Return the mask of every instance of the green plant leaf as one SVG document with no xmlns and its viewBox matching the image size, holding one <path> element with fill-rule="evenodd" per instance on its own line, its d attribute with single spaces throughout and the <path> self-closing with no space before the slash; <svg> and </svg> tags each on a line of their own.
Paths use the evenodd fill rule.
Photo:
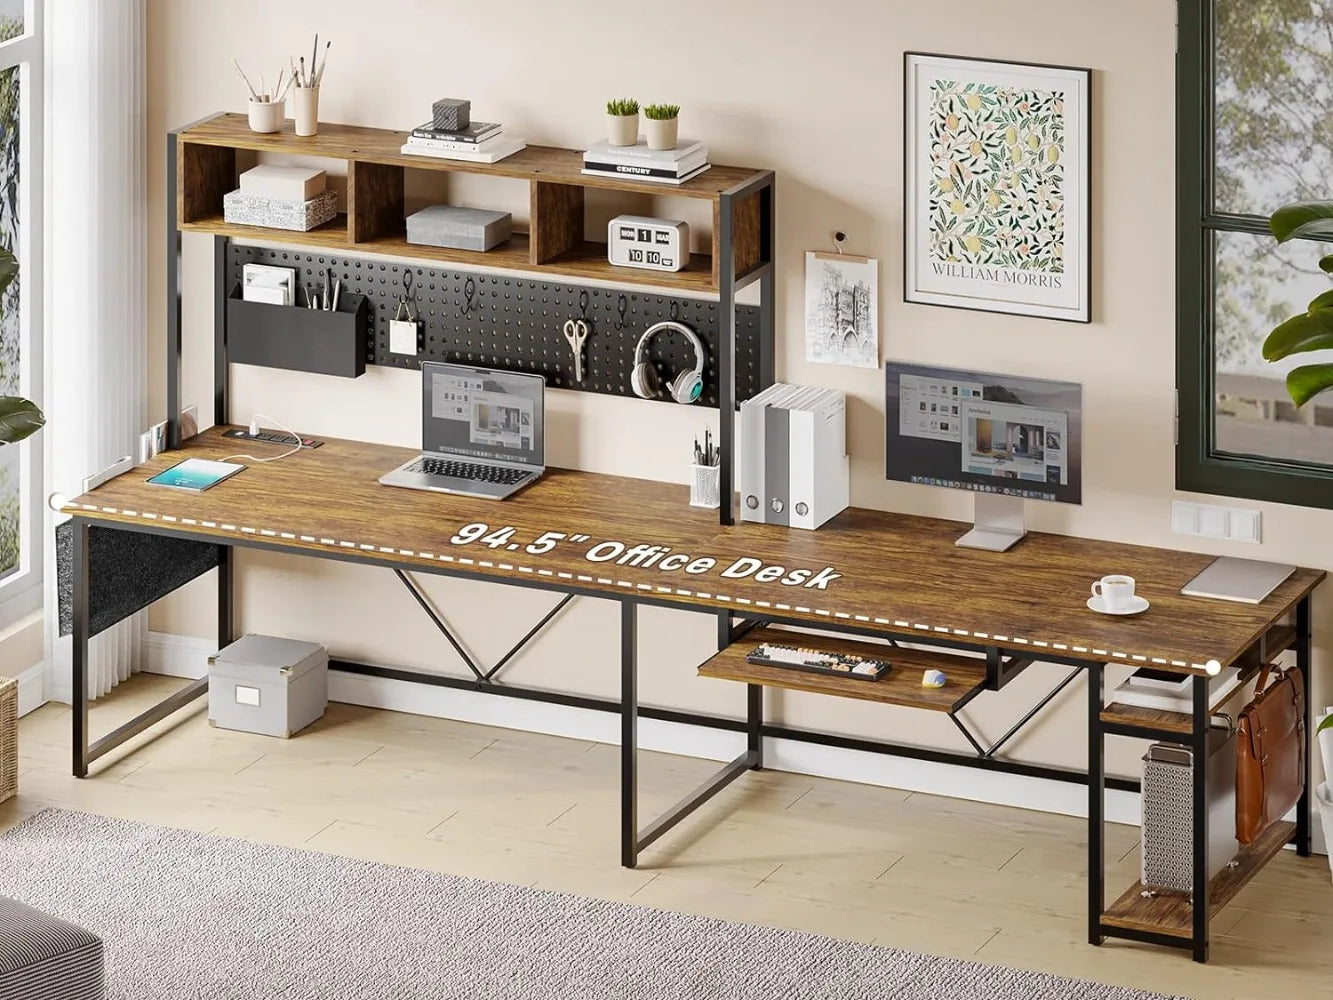
<svg viewBox="0 0 1333 1000">
<path fill-rule="evenodd" d="M 17 259 L 10 251 L 0 247 L 0 295 L 6 290 L 18 274 L 19 266 Z"/>
<path fill-rule="evenodd" d="M 1270 332 L 1264 342 L 1262 349 L 1262 357 L 1269 362 L 1276 361 L 1294 354 L 1333 347 L 1333 309 L 1317 308 L 1310 312 L 1301 313 L 1288 319 Z"/>
<path fill-rule="evenodd" d="M 1333 364 L 1326 363 L 1298 367 L 1287 375 L 1287 387 L 1289 395 L 1297 407 L 1301 407 L 1315 396 L 1333 387 Z"/>
<path fill-rule="evenodd" d="M 1319 265 L 1322 270 L 1327 273 L 1333 274 L 1333 255 L 1326 255 L 1319 261 Z"/>
<path fill-rule="evenodd" d="M 1308 238 L 1333 238 L 1333 202 L 1306 201 L 1286 205 L 1274 212 L 1270 218 L 1270 229 L 1280 243 L 1299 237 Z"/>
<path fill-rule="evenodd" d="M 45 419 L 40 409 L 31 401 L 22 397 L 0 396 L 0 444 L 18 442 L 28 437 L 44 425 Z"/>
<path fill-rule="evenodd" d="M 1333 714 L 1326 716 L 1320 725 L 1316 728 L 1316 734 L 1327 729 L 1333 729 Z"/>
</svg>

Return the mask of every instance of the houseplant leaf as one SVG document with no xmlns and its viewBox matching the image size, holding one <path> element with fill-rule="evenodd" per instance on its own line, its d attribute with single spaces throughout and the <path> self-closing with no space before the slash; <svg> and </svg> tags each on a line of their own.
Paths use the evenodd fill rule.
<svg viewBox="0 0 1333 1000">
<path fill-rule="evenodd" d="M 0 444 L 17 442 L 25 439 L 44 425 L 45 419 L 40 409 L 30 400 L 20 397 L 0 396 Z"/>
<path fill-rule="evenodd" d="M 1333 202 L 1306 201 L 1286 205 L 1274 212 L 1270 218 L 1270 229 L 1280 243 L 1299 237 L 1306 238 L 1333 238 Z"/>
<path fill-rule="evenodd" d="M 1297 367 L 1287 375 L 1287 388 L 1290 396 L 1297 407 L 1302 406 L 1316 395 L 1333 387 L 1333 364 L 1327 363 Z"/>
<path fill-rule="evenodd" d="M 1285 321 L 1269 333 L 1262 346 L 1262 357 L 1271 362 L 1299 353 L 1333 347 L 1333 309 L 1316 308 L 1311 312 L 1301 313 Z"/>
<path fill-rule="evenodd" d="M 1321 258 L 1319 262 L 1319 267 L 1326 273 L 1333 274 L 1333 255 L 1328 255 Z"/>
<path fill-rule="evenodd" d="M 1333 714 L 1326 716 L 1316 730 L 1316 734 L 1328 729 L 1333 729 Z"/>
<path fill-rule="evenodd" d="M 4 293 L 17 275 L 19 270 L 19 265 L 16 257 L 8 250 L 0 247 L 0 293 Z"/>
</svg>

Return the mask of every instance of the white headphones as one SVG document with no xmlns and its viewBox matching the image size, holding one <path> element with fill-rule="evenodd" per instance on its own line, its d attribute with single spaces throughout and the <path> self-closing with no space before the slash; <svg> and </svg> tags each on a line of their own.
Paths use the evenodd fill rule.
<svg viewBox="0 0 1333 1000">
<path fill-rule="evenodd" d="M 690 404 L 700 399 L 703 388 L 703 372 L 705 360 L 705 349 L 695 332 L 689 327 L 672 319 L 654 324 L 644 331 L 636 347 L 630 382 L 633 392 L 641 398 L 650 399 L 657 397 L 662 389 L 656 370 L 647 355 L 647 343 L 657 332 L 665 330 L 675 330 L 684 334 L 693 346 L 695 354 L 695 365 L 693 369 L 680 372 L 667 383 L 666 390 L 677 403 Z"/>
</svg>

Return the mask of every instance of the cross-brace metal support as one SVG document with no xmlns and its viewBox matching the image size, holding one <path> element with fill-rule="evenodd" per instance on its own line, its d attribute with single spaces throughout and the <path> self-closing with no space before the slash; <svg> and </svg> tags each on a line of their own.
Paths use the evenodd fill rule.
<svg viewBox="0 0 1333 1000">
<path fill-rule="evenodd" d="M 984 748 L 957 713 L 985 688 L 979 687 L 947 713 L 950 719 L 976 751 L 977 756 L 986 759 L 992 758 L 1011 738 L 1025 726 L 1081 673 L 1083 668 L 1077 667 L 1066 676 L 1005 733 L 988 748 Z"/>
<path fill-rule="evenodd" d="M 576 595 L 566 594 L 503 656 L 488 670 L 484 670 L 467 651 L 442 618 L 430 604 L 423 593 L 406 572 L 395 568 L 394 572 L 474 675 L 480 684 L 491 684 L 497 673 L 518 653 L 534 639 Z"/>
</svg>

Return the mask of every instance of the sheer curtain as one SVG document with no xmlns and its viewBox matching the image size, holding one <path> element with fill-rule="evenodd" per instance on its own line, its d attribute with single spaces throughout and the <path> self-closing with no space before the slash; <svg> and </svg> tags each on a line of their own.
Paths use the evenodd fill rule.
<svg viewBox="0 0 1333 1000">
<path fill-rule="evenodd" d="M 122 456 L 136 454 L 138 436 L 146 425 L 147 248 L 146 21 L 145 0 L 52 0 L 46 4 L 48 129 L 47 283 L 48 403 L 48 479 L 50 490 L 77 496 L 83 478 L 103 469 Z M 90 644 L 89 695 L 98 698 L 140 668 L 147 614 L 139 613 L 94 638 Z M 52 514 L 48 540 L 47 638 L 48 690 L 57 701 L 71 699 L 71 641 L 59 637 L 55 611 L 55 571 L 50 554 L 54 525 L 64 517 Z"/>
</svg>

